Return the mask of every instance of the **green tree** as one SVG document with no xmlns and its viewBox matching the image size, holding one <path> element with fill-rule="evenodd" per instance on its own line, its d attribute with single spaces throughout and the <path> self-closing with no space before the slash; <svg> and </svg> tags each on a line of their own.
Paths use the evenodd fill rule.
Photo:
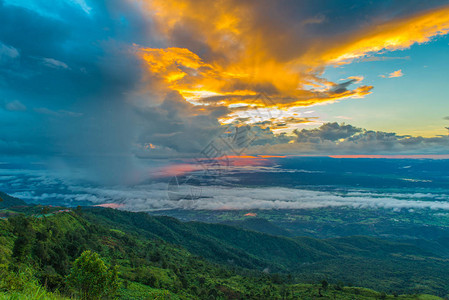
<svg viewBox="0 0 449 300">
<path fill-rule="evenodd" d="M 329 284 L 328 285 L 327 279 L 326 281 L 325 279 L 321 281 L 322 287 L 322 288 L 326 290 L 327 289 Z"/>
<path fill-rule="evenodd" d="M 25 262 L 30 255 L 35 236 L 35 232 L 30 221 L 30 219 L 22 215 L 16 215 L 18 216 L 10 217 L 9 221 L 13 228 L 13 232 L 18 236 L 14 243 L 13 251 L 12 256 L 19 262 Z"/>
<path fill-rule="evenodd" d="M 76 259 L 67 280 L 69 285 L 78 291 L 79 294 L 82 299 L 101 299 L 113 297 L 118 288 L 118 277 L 117 266 L 109 268 L 106 265 L 97 253 L 87 250 L 82 253 L 80 257 Z"/>
</svg>

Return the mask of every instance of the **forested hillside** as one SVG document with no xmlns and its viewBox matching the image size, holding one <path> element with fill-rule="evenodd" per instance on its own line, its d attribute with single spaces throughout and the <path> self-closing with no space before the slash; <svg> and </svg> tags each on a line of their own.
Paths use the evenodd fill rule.
<svg viewBox="0 0 449 300">
<path fill-rule="evenodd" d="M 311 299 L 319 297 L 323 299 L 381 299 L 398 297 L 402 299 L 433 299 L 429 296 L 417 295 L 422 292 L 445 295 L 446 258 L 430 258 L 430 253 L 415 246 L 365 237 L 328 240 L 320 240 L 309 238 L 284 238 L 216 224 L 194 223 L 183 223 L 175 219 L 166 217 L 152 217 L 142 213 L 134 213 L 102 208 L 85 208 L 69 209 L 58 207 L 28 206 L 8 209 L 8 217 L 0 219 L 0 298 L 13 299 L 114 298 L 127 299 Z M 378 292 L 364 288 L 349 287 L 348 285 L 379 287 Z M 431 268 L 439 267 L 439 274 L 431 274 Z M 417 286 L 425 280 L 428 288 Z M 420 274 L 416 274 L 415 268 L 420 268 Z M 384 270 L 388 264 L 394 265 Z"/>
<path fill-rule="evenodd" d="M 306 237 L 289 238 L 270 235 L 219 224 L 210 224 L 198 222 L 190 222 L 184 223 L 170 217 L 153 217 L 143 213 L 134 213 L 109 209 L 86 208 L 83 215 L 90 220 L 125 230 L 136 231 L 141 235 L 156 237 L 169 242 L 181 245 L 193 253 L 218 263 L 232 264 L 241 267 L 290 274 L 302 282 L 317 282 L 325 278 L 328 281 L 372 288 L 379 290 L 402 293 L 416 293 L 425 292 L 445 296 L 449 290 L 449 285 L 446 280 L 449 276 L 449 260 L 447 244 L 441 243 L 430 245 L 426 244 L 418 246 L 414 243 L 361 236 L 327 239 L 318 239 Z"/>
<path fill-rule="evenodd" d="M 23 200 L 9 196 L 9 195 L 0 191 L 0 209 L 4 209 L 5 208 L 18 206 L 27 204 L 23 201 Z"/>
</svg>

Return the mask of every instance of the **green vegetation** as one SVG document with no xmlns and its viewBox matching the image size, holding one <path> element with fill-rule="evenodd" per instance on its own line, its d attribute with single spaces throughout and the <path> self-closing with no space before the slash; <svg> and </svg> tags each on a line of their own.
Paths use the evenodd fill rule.
<svg viewBox="0 0 449 300">
<path fill-rule="evenodd" d="M 398 210 L 366 207 L 362 209 L 347 207 L 323 207 L 319 208 L 288 210 L 251 210 L 250 212 L 257 215 L 257 217 L 246 216 L 248 211 L 231 210 L 211 211 L 192 210 L 190 211 L 182 210 L 156 211 L 150 213 L 156 215 L 161 214 L 174 217 L 184 221 L 196 221 L 227 224 L 242 228 L 276 235 L 289 236 L 308 236 L 317 238 L 328 238 L 359 235 L 365 235 L 401 239 L 414 238 L 430 240 L 447 237 L 449 228 L 449 214 L 446 210 L 428 209 L 410 210 L 405 208 Z"/>
<path fill-rule="evenodd" d="M 208 224 L 197 222 L 184 223 L 169 217 L 153 217 L 143 213 L 134 213 L 104 209 L 89 208 L 84 210 L 85 218 L 105 225 L 151 238 L 157 238 L 182 246 L 192 253 L 217 263 L 238 266 L 244 268 L 291 274 L 296 281 L 310 283 L 320 282 L 324 277 L 331 283 L 342 282 L 347 285 L 362 286 L 392 293 L 429 293 L 444 296 L 449 292 L 449 260 L 447 244 L 439 243 L 429 248 L 430 242 L 426 242 L 424 247 L 416 245 L 416 241 L 412 242 L 389 240 L 364 236 L 356 236 L 327 239 L 317 239 L 308 237 L 288 238 L 269 235 L 218 224 Z"/>
<path fill-rule="evenodd" d="M 8 194 L 1 192 L 0 193 L 0 209 L 11 207 L 21 206 L 22 205 L 26 205 L 26 204 L 23 200 L 9 196 Z"/>
<path fill-rule="evenodd" d="M 116 293 L 119 285 L 118 278 L 117 266 L 107 268 L 105 264 L 98 254 L 90 251 L 91 250 L 87 250 L 82 253 L 80 257 L 75 260 L 71 272 L 67 278 L 68 284 L 78 291 L 78 295 L 83 299 L 96 299 L 113 297 Z"/>
<path fill-rule="evenodd" d="M 69 210 L 57 207 L 9 208 L 11 215 L 0 222 L 0 299 L 60 299 L 73 298 L 98 299 L 315 299 L 440 299 L 429 295 L 417 295 L 429 290 L 444 296 L 447 289 L 445 281 L 447 262 L 442 258 L 430 258 L 429 253 L 412 245 L 365 237 L 355 237 L 343 239 L 321 240 L 309 238 L 283 238 L 218 224 L 184 223 L 169 217 L 153 217 L 143 213 L 134 213 L 102 208 L 88 208 Z M 439 276 L 429 276 L 428 271 L 437 268 L 436 261 L 440 262 Z M 349 287 L 348 283 L 360 286 L 378 286 L 381 292 L 359 287 Z M 381 270 L 392 264 L 386 271 Z M 419 267 L 420 272 L 412 270 Z"/>
</svg>

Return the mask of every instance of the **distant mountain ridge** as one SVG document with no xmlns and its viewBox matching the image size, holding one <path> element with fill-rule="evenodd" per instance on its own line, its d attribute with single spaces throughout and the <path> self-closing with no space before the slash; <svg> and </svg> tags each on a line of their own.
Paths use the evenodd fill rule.
<svg viewBox="0 0 449 300">
<path fill-rule="evenodd" d="M 255 231 L 272 235 L 289 237 L 292 235 L 288 231 L 282 228 L 263 218 L 251 217 L 243 220 L 229 221 L 225 221 L 221 223 L 223 224 L 233 226 L 241 228 Z"/>
<path fill-rule="evenodd" d="M 0 209 L 25 205 L 27 204 L 22 200 L 11 196 L 5 193 L 0 191 Z"/>
</svg>

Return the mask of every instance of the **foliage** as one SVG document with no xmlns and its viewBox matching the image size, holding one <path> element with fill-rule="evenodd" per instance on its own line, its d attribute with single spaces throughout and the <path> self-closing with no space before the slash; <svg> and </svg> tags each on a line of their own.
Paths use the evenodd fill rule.
<svg viewBox="0 0 449 300">
<path fill-rule="evenodd" d="M 67 278 L 69 285 L 78 290 L 81 299 L 97 299 L 114 296 L 115 293 L 118 288 L 118 279 L 117 266 L 115 266 L 108 268 L 98 254 L 89 250 L 87 250 L 82 253 L 80 257 L 75 260 L 71 272 Z"/>
<path fill-rule="evenodd" d="M 34 271 L 33 269 L 22 265 L 14 271 L 8 270 L 4 265 L 0 267 L 0 299 L 63 299 L 65 298 L 56 293 L 49 292 L 43 287 L 39 283 L 34 275 Z"/>
<path fill-rule="evenodd" d="M 1 192 L 0 193 L 0 209 L 5 208 L 13 207 L 17 206 L 26 205 L 24 201 L 20 199 L 12 197 L 5 193 Z"/>
<path fill-rule="evenodd" d="M 446 279 L 449 275 L 449 255 L 444 256 L 444 249 L 449 250 L 449 243 L 436 247 L 436 251 L 427 246 L 432 242 L 426 242 L 424 247 L 418 247 L 415 243 L 364 236 L 356 236 L 326 239 L 318 239 L 307 237 L 289 238 L 258 233 L 220 224 L 209 224 L 197 222 L 184 223 L 169 217 L 154 217 L 147 214 L 96 208 L 85 208 L 84 217 L 93 222 L 148 238 L 159 239 L 183 246 L 190 252 L 216 263 L 236 266 L 244 268 L 291 274 L 303 282 L 320 282 L 324 277 L 331 283 L 351 284 L 395 293 L 431 293 L 445 296 L 449 290 L 449 283 Z"/>
<path fill-rule="evenodd" d="M 97 209 L 79 208 L 74 211 L 49 208 L 48 214 L 42 215 L 43 207 L 30 207 L 29 211 L 21 210 L 29 216 L 16 215 L 0 222 L 0 251 L 5 255 L 0 261 L 0 299 L 58 299 L 63 297 L 102 298 L 112 297 L 120 299 L 313 299 L 322 295 L 321 299 L 378 299 L 382 294 L 369 289 L 345 286 L 346 280 L 342 283 L 330 273 L 318 268 L 323 261 L 328 265 L 331 258 L 338 262 L 330 266 L 346 268 L 348 277 L 353 276 L 348 270 L 363 269 L 364 265 L 357 257 L 371 263 L 369 249 L 379 251 L 378 259 L 391 253 L 413 254 L 420 258 L 424 255 L 415 249 L 414 252 L 400 243 L 385 243 L 375 239 L 356 237 L 343 240 L 287 239 L 221 225 L 214 225 L 199 223 L 184 223 L 172 218 L 161 217 L 155 218 L 142 213 L 130 213 L 107 209 Z M 368 276 L 376 285 L 386 280 L 380 275 L 368 272 Z M 336 259 L 335 254 L 353 256 L 350 260 Z M 418 299 L 417 296 L 398 295 L 397 299 Z M 430 287 L 436 285 L 433 281 L 421 284 Z M 348 266 L 348 261 L 355 261 L 357 266 Z M 388 293 L 401 290 L 381 289 Z M 394 299 L 393 295 L 387 295 L 387 299 Z M 26 240 L 18 242 L 20 236 Z M 403 278 L 407 278 L 408 274 L 402 274 Z M 326 278 L 327 286 L 322 279 Z M 277 270 L 281 273 L 271 273 Z"/>
</svg>

